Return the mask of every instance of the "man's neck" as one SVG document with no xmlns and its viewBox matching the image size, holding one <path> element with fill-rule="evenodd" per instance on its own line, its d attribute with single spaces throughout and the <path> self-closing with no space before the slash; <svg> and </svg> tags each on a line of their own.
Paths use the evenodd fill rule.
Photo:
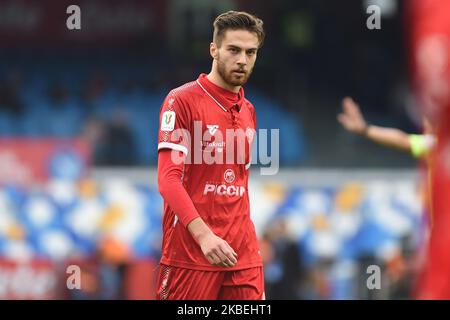
<svg viewBox="0 0 450 320">
<path fill-rule="evenodd" d="M 238 93 L 241 87 L 242 86 L 232 86 L 226 83 L 223 79 L 218 73 L 213 70 L 207 75 L 207 79 L 216 85 L 222 88 L 235 93 Z"/>
</svg>

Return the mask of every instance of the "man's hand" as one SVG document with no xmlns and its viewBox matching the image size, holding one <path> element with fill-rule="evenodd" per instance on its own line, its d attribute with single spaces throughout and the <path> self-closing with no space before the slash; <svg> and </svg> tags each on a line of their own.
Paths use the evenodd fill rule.
<svg viewBox="0 0 450 320">
<path fill-rule="evenodd" d="M 338 121 L 343 125 L 345 129 L 351 132 L 362 135 L 367 132 L 367 124 L 362 115 L 359 106 L 354 102 L 352 98 L 347 97 L 342 100 L 343 113 L 338 115 Z"/>
<path fill-rule="evenodd" d="M 378 144 L 398 149 L 407 152 L 411 152 L 411 142 L 409 134 L 401 130 L 394 128 L 382 127 L 374 125 L 368 125 L 362 115 L 359 106 L 351 98 L 347 97 L 342 100 L 343 111 L 344 112 L 338 115 L 338 120 L 348 131 L 362 135 L 366 138 Z"/>
<path fill-rule="evenodd" d="M 234 267 L 237 262 L 237 254 L 226 241 L 214 234 L 211 230 L 200 217 L 191 221 L 188 225 L 188 229 L 201 248 L 202 251 L 206 259 L 213 265 L 223 267 Z"/>
<path fill-rule="evenodd" d="M 211 233 L 199 239 L 199 244 L 204 255 L 209 262 L 214 265 L 224 267 L 234 267 L 237 262 L 237 255 L 236 253 L 227 242 L 211 232 Z"/>
</svg>

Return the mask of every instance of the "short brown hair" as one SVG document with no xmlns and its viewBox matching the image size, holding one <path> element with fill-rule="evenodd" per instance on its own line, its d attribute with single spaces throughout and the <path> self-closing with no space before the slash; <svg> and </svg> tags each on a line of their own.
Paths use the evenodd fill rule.
<svg viewBox="0 0 450 320">
<path fill-rule="evenodd" d="M 220 47 L 222 41 L 226 31 L 229 30 L 238 30 L 242 29 L 256 34 L 258 38 L 259 42 L 259 47 L 261 47 L 264 41 L 265 33 L 263 27 L 263 21 L 255 16 L 246 12 L 240 11 L 229 11 L 219 15 L 215 20 L 213 24 L 214 28 L 213 41 Z"/>
</svg>

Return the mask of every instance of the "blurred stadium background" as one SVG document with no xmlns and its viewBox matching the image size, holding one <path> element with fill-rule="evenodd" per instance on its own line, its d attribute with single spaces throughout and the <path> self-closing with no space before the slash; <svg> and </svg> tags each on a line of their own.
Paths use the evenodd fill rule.
<svg viewBox="0 0 450 320">
<path fill-rule="evenodd" d="M 418 118 L 408 85 L 407 22 L 404 15 L 406 0 L 349 1 L 301 0 L 258 1 L 254 0 L 190 1 L 179 0 L 81 1 L 82 30 L 69 32 L 66 27 L 66 9 L 73 1 L 0 0 L 0 299 L 152 299 L 160 249 L 162 200 L 156 186 L 157 137 L 159 108 L 168 91 L 210 70 L 209 46 L 212 19 L 222 11 L 243 9 L 256 14 L 264 20 L 267 38 L 245 93 L 256 107 L 259 129 L 280 128 L 280 173 L 273 176 L 260 176 L 257 165 L 252 171 L 250 186 L 251 207 L 265 262 L 266 292 L 268 299 L 408 299 L 420 258 L 419 250 L 424 238 L 421 196 L 421 176 L 416 163 L 409 155 L 386 149 L 347 133 L 336 121 L 341 99 L 348 94 L 358 100 L 369 122 L 413 132 L 419 132 Z M 82 271 L 82 290 L 66 290 L 66 265 L 78 264 Z M 382 8 L 382 30 L 368 30 L 366 7 L 375 3 Z M 382 273 L 382 290 L 367 290 L 367 265 L 380 265 Z"/>
</svg>

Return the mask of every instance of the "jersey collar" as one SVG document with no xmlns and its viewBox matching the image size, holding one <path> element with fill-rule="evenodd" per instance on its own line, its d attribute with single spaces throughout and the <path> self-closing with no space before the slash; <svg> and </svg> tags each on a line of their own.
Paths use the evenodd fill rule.
<svg viewBox="0 0 450 320">
<path fill-rule="evenodd" d="M 239 93 L 239 97 L 238 101 L 234 103 L 230 101 L 227 97 L 233 95 L 233 93 L 216 85 L 206 78 L 207 74 L 201 73 L 196 82 L 202 89 L 220 108 L 226 112 L 227 112 L 236 105 L 240 111 L 243 102 L 245 98 L 244 95 L 244 90 L 241 86 Z"/>
</svg>

